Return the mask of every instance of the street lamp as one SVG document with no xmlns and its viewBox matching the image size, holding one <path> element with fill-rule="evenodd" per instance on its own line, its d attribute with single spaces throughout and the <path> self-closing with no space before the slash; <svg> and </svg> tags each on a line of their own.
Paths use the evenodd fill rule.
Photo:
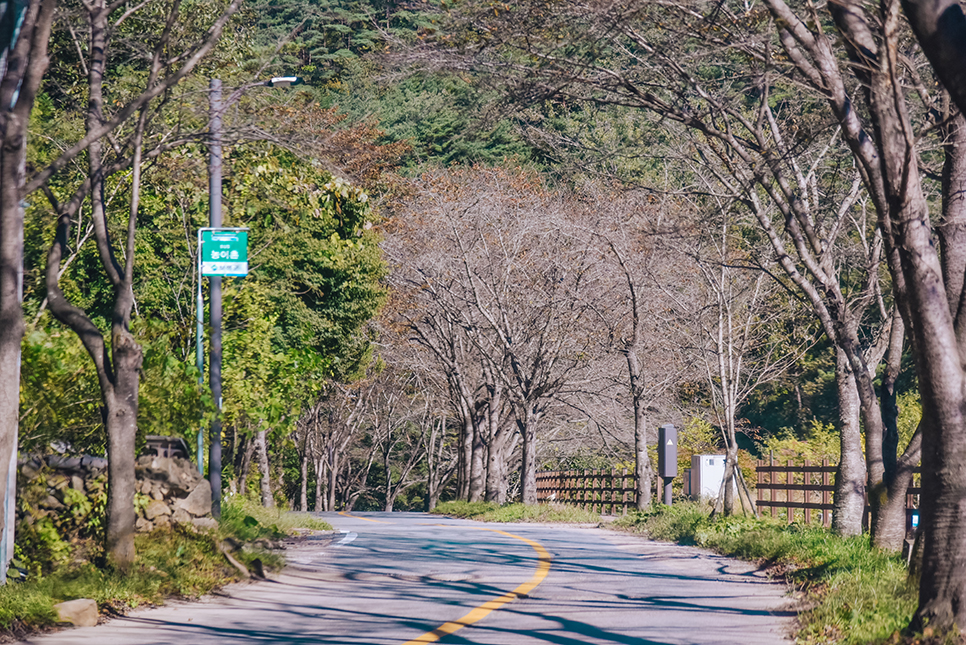
<svg viewBox="0 0 966 645">
<path fill-rule="evenodd" d="M 221 375 L 222 355 L 222 276 L 209 276 L 211 341 L 209 352 L 209 378 L 213 397 L 217 407 L 217 412 L 211 424 L 209 436 L 209 478 L 212 496 L 212 513 L 216 518 L 220 516 L 221 488 L 221 429 L 222 391 Z M 220 79 L 210 79 L 209 92 L 210 125 L 209 134 L 209 228 L 220 228 L 222 224 L 222 113 L 239 99 L 247 89 L 258 86 L 284 88 L 301 84 L 303 79 L 293 76 L 281 76 L 240 87 L 233 92 L 223 105 Z M 196 358 L 199 370 L 199 384 L 203 383 L 203 304 L 201 292 L 201 275 L 199 269 L 198 284 Z M 203 429 L 199 427 L 198 444 L 198 465 L 203 474 Z"/>
</svg>

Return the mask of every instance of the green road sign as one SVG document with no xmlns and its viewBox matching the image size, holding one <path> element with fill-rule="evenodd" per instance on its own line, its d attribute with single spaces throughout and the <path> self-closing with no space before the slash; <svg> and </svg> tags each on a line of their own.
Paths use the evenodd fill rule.
<svg viewBox="0 0 966 645">
<path fill-rule="evenodd" d="M 201 276 L 246 276 L 248 272 L 247 229 L 227 228 L 211 229 L 205 228 L 200 230 L 201 236 Z"/>
</svg>

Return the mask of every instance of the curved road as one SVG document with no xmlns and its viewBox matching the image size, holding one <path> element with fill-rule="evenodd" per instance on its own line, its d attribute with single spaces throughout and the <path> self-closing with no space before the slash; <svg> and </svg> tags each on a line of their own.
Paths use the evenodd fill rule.
<svg viewBox="0 0 966 645">
<path fill-rule="evenodd" d="M 336 539 L 302 541 L 288 551 L 289 568 L 269 582 L 231 586 L 227 593 L 200 603 L 180 603 L 143 611 L 95 627 L 74 629 L 25 641 L 37 645 L 170 645 L 259 644 L 415 645 L 419 643 L 517 645 L 542 643 L 620 645 L 708 644 L 763 645 L 785 642 L 794 618 L 784 586 L 770 582 L 749 565 L 694 549 L 659 543 L 605 530 L 526 524 L 484 524 L 416 513 L 324 514 L 324 518 L 342 532 Z"/>
</svg>

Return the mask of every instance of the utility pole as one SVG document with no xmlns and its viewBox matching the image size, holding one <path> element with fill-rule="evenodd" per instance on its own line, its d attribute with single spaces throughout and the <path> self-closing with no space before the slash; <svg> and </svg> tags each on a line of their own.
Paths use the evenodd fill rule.
<svg viewBox="0 0 966 645">
<path fill-rule="evenodd" d="M 212 515 L 219 519 L 221 508 L 222 435 L 221 431 L 222 391 L 221 373 L 222 363 L 222 275 L 209 275 L 210 285 L 210 324 L 209 379 L 210 387 L 216 406 L 216 414 L 210 426 L 208 473 L 212 499 Z M 209 93 L 209 105 L 210 117 L 208 143 L 209 147 L 209 229 L 222 229 L 222 114 L 225 107 L 231 107 L 250 87 L 266 87 L 285 88 L 302 83 L 302 79 L 294 76 L 276 77 L 237 88 L 229 97 L 226 104 L 222 103 L 221 79 L 210 78 Z M 197 305 L 197 361 L 200 374 L 198 384 L 203 384 L 203 301 L 201 289 L 202 245 L 199 231 L 199 261 Z M 203 429 L 199 427 L 198 456 L 199 469 L 203 471 Z M 247 257 L 242 274 L 227 273 L 227 275 L 245 275 L 247 271 Z"/>
<path fill-rule="evenodd" d="M 211 334 L 209 364 L 209 380 L 213 397 L 216 405 L 216 414 L 211 424 L 209 438 L 209 478 L 212 500 L 212 516 L 220 519 L 221 501 L 222 440 L 221 432 L 222 390 L 221 375 L 222 341 L 222 276 L 211 276 L 209 280 L 210 288 L 210 316 Z M 222 226 L 222 120 L 221 83 L 220 79 L 211 79 L 209 92 L 210 114 L 209 148 L 210 152 L 209 165 L 209 226 L 215 228 Z"/>
</svg>

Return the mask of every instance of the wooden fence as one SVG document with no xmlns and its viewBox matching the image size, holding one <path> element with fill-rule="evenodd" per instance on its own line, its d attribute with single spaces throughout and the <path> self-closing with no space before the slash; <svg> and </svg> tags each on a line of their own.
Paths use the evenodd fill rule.
<svg viewBox="0 0 966 645">
<path fill-rule="evenodd" d="M 772 460 L 766 461 L 758 460 L 756 468 L 757 505 L 761 513 L 769 511 L 775 518 L 782 512 L 790 523 L 800 516 L 806 523 L 819 522 L 826 526 L 830 525 L 833 506 L 834 476 L 837 467 L 826 460 L 819 464 L 806 461 L 800 466 L 789 461 L 783 465 Z M 612 470 L 539 471 L 536 475 L 537 499 L 541 502 L 556 502 L 576 505 L 587 510 L 608 514 L 623 514 L 636 506 L 636 475 L 625 470 Z M 919 504 L 918 468 L 916 477 L 906 496 L 907 518 L 911 516 Z"/>
<path fill-rule="evenodd" d="M 784 465 L 771 461 L 758 460 L 756 467 L 757 504 L 761 513 L 768 507 L 775 518 L 783 508 L 789 523 L 793 522 L 799 510 L 806 524 L 812 522 L 814 512 L 818 513 L 817 520 L 826 526 L 830 526 L 833 506 L 834 476 L 837 467 L 825 460 L 820 464 L 805 461 L 801 466 L 789 461 Z M 911 517 L 919 505 L 918 467 L 914 483 L 907 489 L 906 500 L 907 526 L 911 524 Z M 863 525 L 868 526 L 869 508 L 867 504 Z"/>
<path fill-rule="evenodd" d="M 636 505 L 636 476 L 625 469 L 619 470 L 586 470 L 538 472 L 536 476 L 537 499 L 541 502 L 558 502 L 576 505 L 590 511 L 606 514 L 624 514 Z"/>
</svg>

